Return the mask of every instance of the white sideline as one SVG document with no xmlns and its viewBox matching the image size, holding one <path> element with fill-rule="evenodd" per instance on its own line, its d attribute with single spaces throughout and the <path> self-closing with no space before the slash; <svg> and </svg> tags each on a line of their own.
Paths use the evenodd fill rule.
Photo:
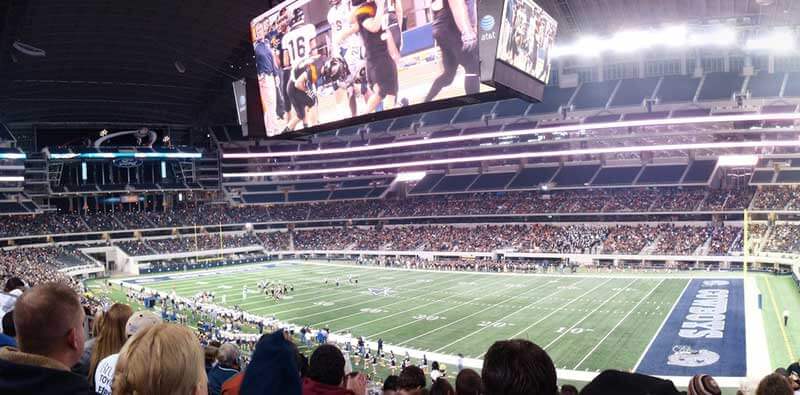
<svg viewBox="0 0 800 395">
<path fill-rule="evenodd" d="M 752 276 L 744 279 L 745 305 L 745 315 L 746 331 L 747 375 L 751 377 L 762 377 L 772 372 L 766 337 L 766 332 L 764 324 L 763 310 L 758 308 L 758 299 L 759 291 L 755 278 Z"/>
</svg>

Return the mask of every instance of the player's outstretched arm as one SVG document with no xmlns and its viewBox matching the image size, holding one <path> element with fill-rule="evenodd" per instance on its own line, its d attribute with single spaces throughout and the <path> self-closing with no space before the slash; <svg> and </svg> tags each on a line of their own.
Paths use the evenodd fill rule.
<svg viewBox="0 0 800 395">
<path fill-rule="evenodd" d="M 464 36 L 468 35 L 475 36 L 476 34 L 475 30 L 470 21 L 467 5 L 465 0 L 447 0 L 457 26 L 463 37 Z"/>
</svg>

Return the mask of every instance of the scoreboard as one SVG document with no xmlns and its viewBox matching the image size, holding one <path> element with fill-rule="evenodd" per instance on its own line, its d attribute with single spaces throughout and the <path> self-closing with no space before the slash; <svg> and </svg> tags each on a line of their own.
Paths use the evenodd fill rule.
<svg viewBox="0 0 800 395">
<path fill-rule="evenodd" d="M 550 71 L 550 52 L 555 38 L 557 23 L 540 6 L 529 0 L 437 0 L 287 0 L 252 20 L 250 25 L 258 76 L 257 84 L 266 137 L 290 138 L 392 117 L 489 100 L 519 96 L 539 102 Z"/>
</svg>

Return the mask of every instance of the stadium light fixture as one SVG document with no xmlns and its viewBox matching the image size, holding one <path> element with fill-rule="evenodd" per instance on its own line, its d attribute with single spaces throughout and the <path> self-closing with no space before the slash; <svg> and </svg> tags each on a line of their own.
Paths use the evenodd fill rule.
<svg viewBox="0 0 800 395">
<path fill-rule="evenodd" d="M 0 160 L 9 160 L 22 159 L 26 159 L 26 154 L 22 153 L 0 153 Z"/>
<path fill-rule="evenodd" d="M 0 176 L 0 182 L 24 182 L 24 176 Z"/>
<path fill-rule="evenodd" d="M 153 159 L 198 159 L 202 157 L 202 153 L 170 152 L 116 152 L 112 153 L 104 152 L 92 152 L 88 153 L 53 153 L 49 154 L 49 159 L 107 159 L 130 158 Z"/>
<path fill-rule="evenodd" d="M 717 162 L 717 166 L 722 167 L 747 167 L 754 166 L 758 163 L 758 159 L 759 159 L 757 155 L 724 155 L 719 157 Z"/>
<path fill-rule="evenodd" d="M 412 172 L 402 172 L 397 175 L 395 179 L 396 182 L 411 182 L 418 181 L 424 178 L 427 172 L 424 171 L 416 171 Z"/>
<path fill-rule="evenodd" d="M 607 154 L 612 153 L 623 153 L 686 150 L 778 147 L 795 147 L 800 146 L 800 140 L 780 140 L 778 141 L 749 141 L 704 143 L 665 144 L 646 146 L 634 146 L 612 147 L 550 151 L 548 152 L 526 152 L 522 153 L 490 155 L 405 162 L 335 168 L 257 172 L 247 172 L 223 173 L 223 178 L 292 176 L 370 171 L 411 167 L 443 165 L 469 162 L 552 157 Z"/>
<path fill-rule="evenodd" d="M 525 129 L 509 131 L 490 132 L 456 136 L 411 140 L 380 144 L 360 146 L 291 152 L 222 153 L 223 159 L 247 159 L 285 157 L 298 157 L 310 155 L 323 155 L 362 152 L 374 150 L 397 148 L 472 140 L 499 138 L 510 136 L 540 135 L 579 131 L 580 130 L 596 130 L 620 128 L 659 126 L 668 126 L 692 124 L 703 124 L 721 122 L 758 121 L 800 120 L 800 113 L 777 113 L 775 114 L 742 114 L 707 116 L 691 117 L 668 119 L 640 120 L 608 122 L 586 125 L 582 124 Z"/>
</svg>

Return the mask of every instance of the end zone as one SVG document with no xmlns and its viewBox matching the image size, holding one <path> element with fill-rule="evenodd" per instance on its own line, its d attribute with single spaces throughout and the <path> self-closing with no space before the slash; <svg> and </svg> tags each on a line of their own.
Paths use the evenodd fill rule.
<svg viewBox="0 0 800 395">
<path fill-rule="evenodd" d="M 691 376 L 702 373 L 720 377 L 743 377 L 747 375 L 747 358 L 745 332 L 744 284 L 742 279 L 696 279 L 691 281 L 643 358 L 637 369 L 639 373 L 662 376 Z"/>
</svg>

